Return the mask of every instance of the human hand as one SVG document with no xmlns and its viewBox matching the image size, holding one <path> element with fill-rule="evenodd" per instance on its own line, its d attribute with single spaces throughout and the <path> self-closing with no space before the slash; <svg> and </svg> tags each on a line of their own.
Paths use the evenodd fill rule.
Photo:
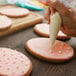
<svg viewBox="0 0 76 76">
<path fill-rule="evenodd" d="M 75 5 L 76 5 L 76 2 L 75 3 L 74 2 L 75 0 L 72 0 L 73 1 L 73 3 L 71 2 L 71 3 L 67 2 L 65 0 L 46 0 L 46 2 L 48 6 L 47 11 L 46 11 L 46 19 L 49 24 L 49 21 L 50 21 L 50 13 L 52 15 L 55 12 L 55 10 L 58 11 L 62 18 L 62 26 L 61 26 L 61 29 L 66 34 L 71 36 L 76 36 L 76 6 Z M 74 3 L 74 5 L 72 5 Z M 69 0 L 66 0 L 69 1 Z M 54 9 L 56 9 L 54 10 Z M 72 4 L 71 3 L 72 3 Z M 70 4 L 70 5 L 69 5 Z"/>
</svg>

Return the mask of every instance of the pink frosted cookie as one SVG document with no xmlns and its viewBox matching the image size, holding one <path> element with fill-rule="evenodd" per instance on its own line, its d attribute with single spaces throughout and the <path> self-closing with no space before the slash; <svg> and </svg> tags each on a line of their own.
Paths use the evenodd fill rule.
<svg viewBox="0 0 76 76">
<path fill-rule="evenodd" d="M 74 51 L 72 47 L 65 43 L 61 41 L 56 40 L 52 50 L 50 47 L 50 39 L 48 38 L 34 38 L 29 40 L 28 40 L 25 46 L 27 50 L 28 51 L 33 55 L 43 60 L 51 62 L 63 62 L 71 59 L 74 55 Z"/>
<path fill-rule="evenodd" d="M 20 17 L 27 16 L 30 12 L 30 11 L 24 8 L 5 8 L 7 9 L 0 10 L 0 14 L 1 14 L 11 17 Z"/>
<path fill-rule="evenodd" d="M 0 15 L 0 30 L 4 30 L 10 28 L 12 24 L 12 20 L 6 16 Z"/>
<path fill-rule="evenodd" d="M 21 53 L 16 51 L 17 50 L 13 50 L 8 48 L 0 48 L 0 76 L 28 76 L 32 70 L 32 66 L 31 62 L 25 55 Z"/>
<path fill-rule="evenodd" d="M 43 23 L 39 24 L 38 24 L 34 27 L 34 31 L 40 35 L 41 36 L 49 37 L 49 24 Z M 69 36 L 68 36 L 61 31 L 59 31 L 57 38 L 58 39 L 64 40 L 65 39 L 69 39 L 71 37 Z"/>
</svg>

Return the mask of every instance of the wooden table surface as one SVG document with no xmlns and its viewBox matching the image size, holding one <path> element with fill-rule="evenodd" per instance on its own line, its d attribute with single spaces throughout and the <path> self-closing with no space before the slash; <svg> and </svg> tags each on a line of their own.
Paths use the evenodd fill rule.
<svg viewBox="0 0 76 76">
<path fill-rule="evenodd" d="M 76 56 L 73 58 L 75 59 L 73 59 L 68 62 L 59 64 L 46 62 L 39 59 L 33 56 L 28 53 L 24 46 L 27 40 L 31 39 L 32 38 L 39 37 L 35 32 L 34 34 L 33 27 L 31 27 L 24 30 L 22 30 L 13 34 L 6 36 L 0 38 L 0 47 L 6 47 L 10 48 L 15 49 L 23 53 L 30 58 L 33 64 L 33 70 L 30 76 L 76 76 Z M 66 41 L 67 43 L 71 45 L 75 50 L 76 48 L 76 38 L 73 38 L 73 36 L 70 40 Z"/>
</svg>

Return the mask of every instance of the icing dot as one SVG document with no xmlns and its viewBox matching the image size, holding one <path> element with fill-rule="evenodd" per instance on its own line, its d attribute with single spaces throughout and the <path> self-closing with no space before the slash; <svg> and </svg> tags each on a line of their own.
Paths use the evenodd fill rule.
<svg viewBox="0 0 76 76">
<path fill-rule="evenodd" d="M 3 61 L 1 60 L 0 60 L 1 63 Z"/>
<path fill-rule="evenodd" d="M 63 42 L 61 45 L 64 46 Z"/>
<path fill-rule="evenodd" d="M 14 56 L 12 53 L 11 56 Z"/>
<path fill-rule="evenodd" d="M 68 53 L 69 53 L 69 50 L 65 51 Z"/>
<path fill-rule="evenodd" d="M 10 51 L 10 53 L 13 53 L 13 51 Z"/>
<path fill-rule="evenodd" d="M 23 58 L 23 56 L 20 57 Z"/>
<path fill-rule="evenodd" d="M 8 62 L 4 63 L 7 64 L 8 64 Z"/>
<path fill-rule="evenodd" d="M 13 62 L 13 64 L 16 64 L 16 62 Z"/>
<path fill-rule="evenodd" d="M 10 58 L 7 58 L 7 60 L 10 60 Z"/>
<path fill-rule="evenodd" d="M 23 62 L 25 61 L 20 61 Z"/>
<path fill-rule="evenodd" d="M 61 46 L 60 48 L 62 48 Z"/>
<path fill-rule="evenodd" d="M 14 75 L 15 75 L 15 73 L 11 73 Z"/>
<path fill-rule="evenodd" d="M 69 50 L 70 50 L 70 48 L 66 48 Z"/>
<path fill-rule="evenodd" d="M 5 54 L 2 56 L 7 56 Z"/>
<path fill-rule="evenodd" d="M 61 54 L 63 52 L 61 51 L 57 51 Z"/>
<path fill-rule="evenodd" d="M 0 68 L 2 67 L 1 65 Z"/>
<path fill-rule="evenodd" d="M 16 57 L 15 60 L 17 59 Z"/>
<path fill-rule="evenodd" d="M 16 67 L 16 69 L 19 69 L 19 67 Z"/>
<path fill-rule="evenodd" d="M 20 53 L 17 54 L 20 55 Z"/>
<path fill-rule="evenodd" d="M 26 66 L 28 66 L 28 63 L 26 63 Z"/>
<path fill-rule="evenodd" d="M 5 52 L 5 50 L 2 51 Z M 1 49 L 0 48 L 0 50 L 1 50 Z"/>
<path fill-rule="evenodd" d="M 25 73 L 23 70 L 22 73 Z"/>
<path fill-rule="evenodd" d="M 7 68 L 7 70 L 10 70 L 10 68 Z"/>
</svg>

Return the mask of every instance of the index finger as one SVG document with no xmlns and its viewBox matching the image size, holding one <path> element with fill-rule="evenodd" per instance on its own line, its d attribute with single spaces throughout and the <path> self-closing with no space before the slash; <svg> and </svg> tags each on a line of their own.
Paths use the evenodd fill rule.
<svg viewBox="0 0 76 76">
<path fill-rule="evenodd" d="M 46 2 L 48 6 L 53 8 L 57 10 L 61 15 L 65 14 L 68 10 L 68 6 L 67 8 L 62 2 L 64 0 L 46 0 Z"/>
</svg>

